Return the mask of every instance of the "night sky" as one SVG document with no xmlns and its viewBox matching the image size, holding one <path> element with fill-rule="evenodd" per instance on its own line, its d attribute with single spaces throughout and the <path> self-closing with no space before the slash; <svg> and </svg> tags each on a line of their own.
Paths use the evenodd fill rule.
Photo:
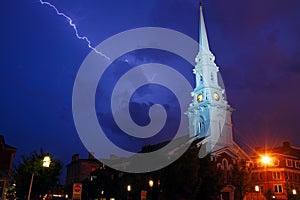
<svg viewBox="0 0 300 200">
<path fill-rule="evenodd" d="M 235 110 L 233 114 L 233 128 L 235 140 L 243 147 L 270 146 L 280 145 L 284 141 L 289 141 L 296 146 L 300 146 L 300 128 L 299 124 L 300 114 L 299 98 L 300 74 L 300 1 L 296 0 L 281 1 L 277 0 L 246 0 L 242 1 L 230 0 L 204 0 L 204 12 L 207 31 L 211 50 L 216 57 L 216 63 L 220 68 L 229 103 Z M 77 72 L 86 56 L 91 52 L 84 41 L 77 39 L 73 30 L 66 19 L 56 15 L 55 11 L 36 0 L 3 0 L 0 9 L 1 21 L 0 100 L 0 134 L 4 135 L 7 143 L 18 148 L 16 160 L 22 155 L 42 147 L 67 165 L 73 154 L 80 153 L 81 157 L 87 157 L 87 153 L 77 134 L 72 115 L 72 91 Z M 80 34 L 88 37 L 94 46 L 117 33 L 139 27 L 162 27 L 179 31 L 198 41 L 199 2 L 195 0 L 100 0 L 52 0 L 59 10 L 64 12 L 74 20 Z M 173 65 L 194 85 L 194 78 L 191 66 L 167 52 L 146 50 L 129 53 L 113 63 L 113 68 L 106 73 L 103 83 L 112 77 L 116 78 L 125 68 L 153 61 Z M 138 125 L 148 125 L 147 110 L 153 103 L 162 103 L 170 115 L 170 120 L 179 114 L 172 109 L 178 105 L 167 89 L 154 85 L 140 89 L 133 97 L 130 105 L 132 117 Z M 101 104 L 96 105 L 98 117 L 105 119 L 102 124 L 119 138 L 118 144 L 122 146 L 124 139 L 118 135 L 118 130 L 112 126 L 107 108 Z M 106 89 L 100 86 L 96 96 L 100 97 L 109 91 L 109 84 Z M 166 128 L 168 132 L 178 127 L 175 119 Z M 127 146 L 124 147 L 135 151 L 138 147 L 136 143 Z"/>
</svg>

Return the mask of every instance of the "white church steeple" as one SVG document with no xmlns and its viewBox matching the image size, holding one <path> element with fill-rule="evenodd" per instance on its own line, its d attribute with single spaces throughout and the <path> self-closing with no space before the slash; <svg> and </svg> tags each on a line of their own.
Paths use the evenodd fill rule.
<svg viewBox="0 0 300 200">
<path fill-rule="evenodd" d="M 190 136 L 196 138 L 207 138 L 210 144 L 211 150 L 215 145 L 222 146 L 222 145 L 227 146 L 232 143 L 231 109 L 224 97 L 224 90 L 220 85 L 218 75 L 219 69 L 215 63 L 215 57 L 210 50 L 205 24 L 202 7 L 200 4 L 199 34 L 199 51 L 195 59 L 196 63 L 194 70 L 196 81 L 196 85 L 192 94 L 193 99 L 188 109 L 187 114 L 189 118 L 189 128 Z"/>
</svg>

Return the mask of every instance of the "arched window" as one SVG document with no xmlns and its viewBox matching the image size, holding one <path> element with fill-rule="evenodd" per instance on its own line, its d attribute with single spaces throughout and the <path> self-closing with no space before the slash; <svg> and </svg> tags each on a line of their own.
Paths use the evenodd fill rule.
<svg viewBox="0 0 300 200">
<path fill-rule="evenodd" d="M 222 165 L 223 164 L 219 163 L 217 165 L 217 169 L 219 170 L 223 170 Z"/>
<path fill-rule="evenodd" d="M 229 177 L 228 168 L 229 170 L 228 166 L 228 162 L 226 158 L 225 157 L 222 161 L 222 164 L 224 171 L 223 170 L 224 176 L 224 183 L 227 183 L 228 181 L 228 175 Z"/>
<path fill-rule="evenodd" d="M 204 133 L 205 129 L 204 119 L 201 117 L 200 117 L 198 125 L 198 132 L 200 133 Z"/>
<path fill-rule="evenodd" d="M 222 163 L 224 170 L 228 170 L 228 162 L 226 158 L 225 157 L 222 161 Z"/>
</svg>

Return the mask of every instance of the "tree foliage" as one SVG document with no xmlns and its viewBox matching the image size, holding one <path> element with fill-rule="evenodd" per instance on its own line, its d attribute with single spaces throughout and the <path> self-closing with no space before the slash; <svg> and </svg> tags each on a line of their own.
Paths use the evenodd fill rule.
<svg viewBox="0 0 300 200">
<path fill-rule="evenodd" d="M 172 164 L 164 169 L 163 170 L 163 175 L 164 179 L 162 182 L 164 183 L 163 187 L 164 199 L 205 199 L 207 200 L 214 199 L 220 191 L 222 187 L 220 176 L 220 171 L 216 169 L 215 164 L 211 160 L 209 155 L 199 160 L 198 153 L 198 148 L 190 148 L 185 154 Z"/>
<path fill-rule="evenodd" d="M 31 197 L 33 199 L 37 198 L 38 196 L 46 194 L 50 188 L 58 183 L 62 168 L 62 162 L 51 157 L 51 163 L 49 168 L 44 168 L 42 165 L 44 156 L 46 155 L 42 149 L 39 152 L 35 151 L 33 152 L 27 157 L 23 155 L 21 160 L 15 168 L 12 175 L 14 180 L 16 184 L 15 188 L 17 193 L 17 198 L 23 199 L 27 197 L 29 190 L 32 175 L 34 172 L 34 177 L 32 186 Z"/>
<path fill-rule="evenodd" d="M 246 161 L 244 160 L 239 160 L 241 161 L 237 161 L 233 167 L 231 174 L 230 181 L 232 186 L 233 185 L 235 188 L 235 199 L 240 200 L 242 200 L 247 193 L 251 191 L 251 173 L 246 164 Z"/>
</svg>

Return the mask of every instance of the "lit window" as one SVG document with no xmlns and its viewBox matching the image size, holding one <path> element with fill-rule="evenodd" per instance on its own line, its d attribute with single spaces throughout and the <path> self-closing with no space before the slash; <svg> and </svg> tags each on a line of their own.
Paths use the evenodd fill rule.
<svg viewBox="0 0 300 200">
<path fill-rule="evenodd" d="M 277 193 L 282 193 L 283 192 L 282 187 L 282 185 L 277 184 L 279 185 L 275 184 L 274 187 L 274 192 Z"/>
</svg>

